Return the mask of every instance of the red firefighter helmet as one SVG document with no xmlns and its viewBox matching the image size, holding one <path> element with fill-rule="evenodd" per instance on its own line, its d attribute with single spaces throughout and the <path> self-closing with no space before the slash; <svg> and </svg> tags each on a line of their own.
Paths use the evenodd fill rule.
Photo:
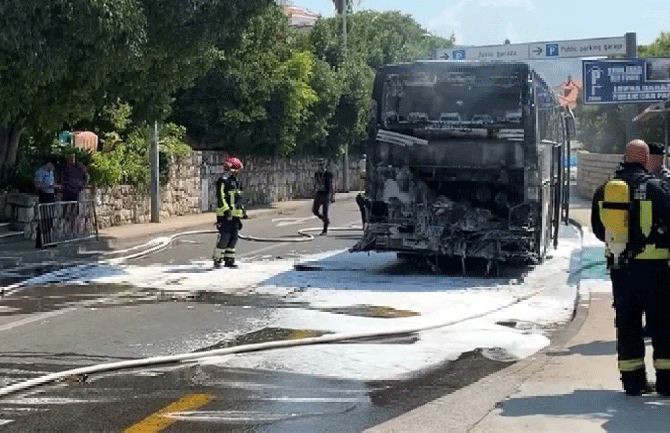
<svg viewBox="0 0 670 433">
<path fill-rule="evenodd" d="M 231 157 L 229 157 L 225 159 L 224 164 L 224 169 L 230 171 L 238 171 L 242 169 L 243 165 L 241 161 L 237 158 Z"/>
</svg>

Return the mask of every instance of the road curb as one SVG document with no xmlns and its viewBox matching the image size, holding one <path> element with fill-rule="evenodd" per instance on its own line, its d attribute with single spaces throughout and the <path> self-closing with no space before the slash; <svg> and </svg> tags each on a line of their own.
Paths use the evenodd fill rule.
<svg viewBox="0 0 670 433">
<path fill-rule="evenodd" d="M 62 247 L 46 250 L 31 251 L 25 254 L 11 257 L 0 257 L 0 274 L 10 275 L 14 272 L 18 272 L 35 267 L 40 264 L 47 261 L 51 264 L 63 267 L 74 266 L 96 262 L 100 260 L 111 259 L 120 254 L 124 254 L 131 250 L 135 250 L 135 254 L 141 255 L 143 250 L 151 254 L 156 248 L 158 243 L 152 242 L 160 238 L 173 237 L 180 233 L 202 230 L 214 230 L 215 216 L 212 216 L 212 222 L 187 224 L 182 226 L 160 229 L 150 233 L 138 233 L 138 235 L 125 238 L 110 238 L 107 245 L 101 246 L 99 240 L 88 243 L 74 244 L 64 253 Z M 310 199 L 282 202 L 283 207 L 252 209 L 248 210 L 249 218 L 253 219 L 271 214 L 281 215 L 285 213 L 294 212 L 309 205 Z M 347 202 L 354 201 L 355 197 L 352 193 L 343 193 L 335 202 Z M 84 244 L 92 251 L 87 253 L 78 248 Z M 37 260 L 26 258 L 36 256 Z"/>
</svg>

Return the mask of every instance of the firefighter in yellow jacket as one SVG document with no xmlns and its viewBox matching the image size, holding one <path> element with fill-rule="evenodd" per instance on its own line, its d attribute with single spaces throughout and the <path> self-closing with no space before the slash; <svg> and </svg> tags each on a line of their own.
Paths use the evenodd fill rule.
<svg viewBox="0 0 670 433">
<path fill-rule="evenodd" d="M 222 261 L 225 267 L 232 268 L 236 268 L 235 259 L 235 247 L 238 240 L 238 232 L 242 227 L 241 219 L 244 215 L 244 209 L 241 203 L 241 198 L 242 190 L 236 174 L 243 168 L 242 162 L 238 158 L 228 157 L 224 163 L 224 175 L 218 179 L 216 184 L 217 202 L 217 228 L 219 232 L 219 236 L 213 257 L 215 267 L 220 269 Z"/>
<path fill-rule="evenodd" d="M 667 235 L 670 224 L 670 187 L 646 171 L 645 166 L 649 158 L 649 148 L 643 140 L 633 140 L 626 147 L 623 163 L 612 179 L 597 190 L 593 198 L 591 222 L 594 234 L 607 245 L 606 255 L 611 276 L 616 317 L 618 363 L 624 390 L 629 395 L 639 395 L 652 390 L 647 382 L 644 359 L 645 349 L 642 319 L 644 314 L 652 339 L 654 365 L 656 372 L 656 391 L 661 395 L 670 396 L 670 304 L 670 291 L 667 283 L 670 278 L 670 243 Z"/>
</svg>

